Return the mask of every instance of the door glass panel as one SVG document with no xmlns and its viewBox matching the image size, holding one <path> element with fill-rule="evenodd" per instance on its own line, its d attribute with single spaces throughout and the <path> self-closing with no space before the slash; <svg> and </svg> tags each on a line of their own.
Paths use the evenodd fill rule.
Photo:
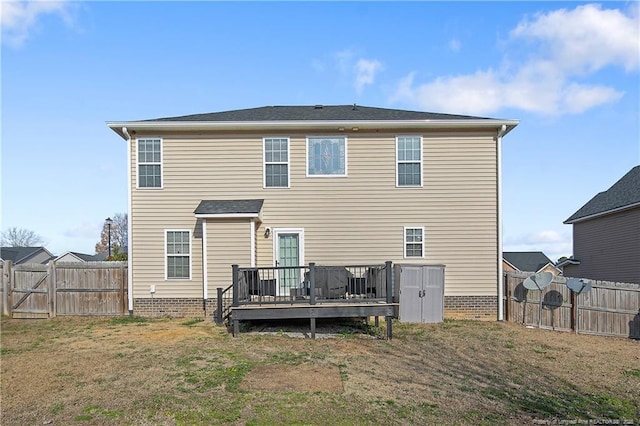
<svg viewBox="0 0 640 426">
<path fill-rule="evenodd" d="M 299 234 L 278 234 L 279 266 L 283 267 L 288 266 L 299 266 Z M 279 295 L 290 295 L 290 288 L 296 288 L 300 283 L 300 270 L 298 269 L 279 270 Z"/>
</svg>

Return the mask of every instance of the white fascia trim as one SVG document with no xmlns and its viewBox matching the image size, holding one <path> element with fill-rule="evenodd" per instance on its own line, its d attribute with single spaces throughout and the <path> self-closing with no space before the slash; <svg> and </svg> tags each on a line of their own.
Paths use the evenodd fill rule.
<svg viewBox="0 0 640 426">
<path fill-rule="evenodd" d="M 636 207 L 640 207 L 640 202 L 638 202 L 621 207 L 597 213 L 579 218 L 571 221 L 566 221 L 562 223 L 566 224 L 574 224 L 583 221 L 603 216 L 615 213 Z"/>
<path fill-rule="evenodd" d="M 255 219 L 262 220 L 261 212 L 259 213 L 235 213 L 213 214 L 195 214 L 196 218 L 208 219 L 241 218 L 251 218 Z"/>
<path fill-rule="evenodd" d="M 520 271 L 519 268 L 518 268 L 514 265 L 508 261 L 503 257 L 503 261 L 505 262 L 515 270 L 518 271 Z"/>
<path fill-rule="evenodd" d="M 207 250 L 207 226 L 206 228 L 207 221 L 203 219 L 202 224 L 203 238 L 202 236 L 203 244 L 202 252 L 203 260 L 203 299 L 206 301 L 208 298 L 208 273 Z"/>
<path fill-rule="evenodd" d="M 471 119 L 466 120 L 367 120 L 353 121 L 331 120 L 324 121 L 304 120 L 276 121 L 234 121 L 212 122 L 201 121 L 197 122 L 191 121 L 142 121 L 106 122 L 107 126 L 124 138 L 125 137 L 121 132 L 121 127 L 126 126 L 132 131 L 138 131 L 163 130 L 167 131 L 176 130 L 265 130 L 275 129 L 283 130 L 290 129 L 332 129 L 336 130 L 340 128 L 357 127 L 362 131 L 377 129 L 399 129 L 434 128 L 449 129 L 482 128 L 492 129 L 506 127 L 505 135 L 519 124 L 519 120 L 485 119 Z"/>
</svg>

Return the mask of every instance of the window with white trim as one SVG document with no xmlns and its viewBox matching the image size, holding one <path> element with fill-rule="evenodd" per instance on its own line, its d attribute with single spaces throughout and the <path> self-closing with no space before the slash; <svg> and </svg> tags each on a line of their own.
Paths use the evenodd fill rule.
<svg viewBox="0 0 640 426">
<path fill-rule="evenodd" d="M 276 187 L 289 188 L 289 138 L 264 138 L 264 147 L 263 151 L 264 167 L 264 188 Z"/>
<path fill-rule="evenodd" d="M 396 139 L 396 169 L 397 173 L 396 185 L 399 187 L 405 187 L 409 186 L 418 187 L 422 186 L 422 138 L 419 136 L 398 136 Z"/>
<path fill-rule="evenodd" d="M 424 227 L 404 227 L 404 258 L 424 258 Z"/>
<path fill-rule="evenodd" d="M 166 279 L 190 279 L 191 275 L 191 230 L 166 230 Z"/>
<path fill-rule="evenodd" d="M 347 176 L 347 146 L 345 137 L 309 137 L 307 140 L 307 176 L 318 176 L 341 177 Z"/>
<path fill-rule="evenodd" d="M 162 188 L 162 144 L 160 138 L 149 138 L 147 139 L 137 139 L 137 160 L 138 164 L 137 185 L 138 188 Z"/>
</svg>

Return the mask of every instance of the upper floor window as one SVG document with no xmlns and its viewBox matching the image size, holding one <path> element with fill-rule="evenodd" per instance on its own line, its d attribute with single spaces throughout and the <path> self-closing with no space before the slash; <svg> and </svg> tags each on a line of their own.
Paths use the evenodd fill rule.
<svg viewBox="0 0 640 426">
<path fill-rule="evenodd" d="M 403 186 L 422 186 L 422 138 L 419 136 L 398 136 L 396 139 L 396 167 L 397 175 L 396 184 L 398 187 Z"/>
<path fill-rule="evenodd" d="M 157 138 L 150 138 L 148 139 L 137 139 L 137 145 L 138 149 L 137 154 L 138 169 L 137 178 L 137 188 L 162 188 L 162 158 L 161 139 Z"/>
<path fill-rule="evenodd" d="M 191 236 L 189 230 L 166 230 L 166 279 L 190 279 L 191 267 L 191 258 L 190 254 L 191 246 Z"/>
<path fill-rule="evenodd" d="M 327 176 L 334 177 L 347 176 L 347 149 L 345 137 L 309 137 L 307 140 L 307 176 Z"/>
<path fill-rule="evenodd" d="M 404 258 L 424 258 L 424 227 L 404 227 Z"/>
<path fill-rule="evenodd" d="M 289 138 L 265 138 L 263 154 L 264 162 L 264 187 L 281 187 L 285 188 L 289 187 Z"/>
</svg>

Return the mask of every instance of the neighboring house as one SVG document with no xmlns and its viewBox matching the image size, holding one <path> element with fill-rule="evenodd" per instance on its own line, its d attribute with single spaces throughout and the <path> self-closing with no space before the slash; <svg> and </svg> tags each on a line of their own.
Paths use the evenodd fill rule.
<svg viewBox="0 0 640 426">
<path fill-rule="evenodd" d="M 83 262 L 102 261 L 106 260 L 107 256 L 107 252 L 92 255 L 76 252 L 69 251 L 55 259 L 57 263 L 58 262 Z"/>
<path fill-rule="evenodd" d="M 106 123 L 127 142 L 129 181 L 129 309 L 139 316 L 151 313 L 151 306 L 164 307 L 175 315 L 193 315 L 195 308 L 210 314 L 215 308 L 216 289 L 231 285 L 231 264 L 243 266 L 303 265 L 312 262 L 322 265 L 372 264 L 384 262 L 445 265 L 445 315 L 495 319 L 499 314 L 502 269 L 500 201 L 501 137 L 518 125 L 518 121 L 356 106 L 276 106 L 138 121 Z"/>
<path fill-rule="evenodd" d="M 44 247 L 0 247 L 0 259 L 2 262 L 11 261 L 14 265 L 26 263 L 36 263 L 45 264 L 56 257 Z"/>
<path fill-rule="evenodd" d="M 632 169 L 606 191 L 600 192 L 563 223 L 573 225 L 573 256 L 560 264 L 565 276 L 633 283 L 640 283 L 640 165 Z"/>
<path fill-rule="evenodd" d="M 550 272 L 554 275 L 559 275 L 561 272 L 547 256 L 542 252 L 539 251 L 535 252 L 503 252 L 503 269 L 506 271 L 512 271 L 533 272 L 537 273 L 542 272 Z"/>
</svg>

